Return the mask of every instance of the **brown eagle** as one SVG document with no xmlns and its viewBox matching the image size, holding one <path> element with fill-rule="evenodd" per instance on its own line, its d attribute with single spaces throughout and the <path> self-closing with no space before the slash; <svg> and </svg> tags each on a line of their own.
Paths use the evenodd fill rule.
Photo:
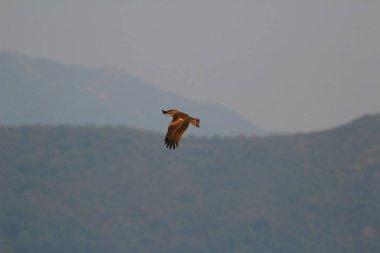
<svg viewBox="0 0 380 253">
<path fill-rule="evenodd" d="M 200 121 L 198 118 L 194 118 L 185 113 L 182 112 L 177 110 L 167 110 L 169 111 L 162 110 L 163 114 L 173 117 L 172 121 L 169 125 L 167 133 L 164 142 L 165 140 L 166 147 L 170 149 L 174 149 L 177 147 L 181 137 L 188 127 L 190 123 L 199 128 L 199 125 Z"/>
</svg>

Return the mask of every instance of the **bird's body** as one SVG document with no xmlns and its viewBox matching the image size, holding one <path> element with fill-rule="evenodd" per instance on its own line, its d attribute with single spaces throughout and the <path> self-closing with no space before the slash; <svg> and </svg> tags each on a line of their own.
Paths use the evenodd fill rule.
<svg viewBox="0 0 380 253">
<path fill-rule="evenodd" d="M 169 125 L 167 133 L 164 142 L 165 140 L 166 147 L 170 149 L 174 149 L 177 147 L 180 140 L 183 134 L 186 130 L 188 127 L 190 123 L 199 128 L 199 124 L 200 120 L 198 118 L 194 118 L 185 113 L 182 112 L 177 110 L 170 110 L 166 111 L 162 110 L 163 114 L 173 117 L 173 119 Z"/>
</svg>

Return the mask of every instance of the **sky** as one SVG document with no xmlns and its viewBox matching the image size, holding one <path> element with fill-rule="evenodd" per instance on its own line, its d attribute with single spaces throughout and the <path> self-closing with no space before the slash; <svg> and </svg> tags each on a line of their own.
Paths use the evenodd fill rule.
<svg viewBox="0 0 380 253">
<path fill-rule="evenodd" d="M 257 0 L 159 0 L 67 0 L 63 1 L 41 0 L 0 0 L 0 50 L 22 53 L 34 57 L 42 57 L 57 60 L 69 64 L 78 64 L 88 66 L 108 66 L 120 68 L 163 89 L 200 102 L 216 102 L 248 119 L 254 124 L 270 130 L 293 132 L 322 130 L 340 125 L 364 114 L 380 113 L 380 1 L 376 0 L 289 0 L 285 1 Z"/>
</svg>

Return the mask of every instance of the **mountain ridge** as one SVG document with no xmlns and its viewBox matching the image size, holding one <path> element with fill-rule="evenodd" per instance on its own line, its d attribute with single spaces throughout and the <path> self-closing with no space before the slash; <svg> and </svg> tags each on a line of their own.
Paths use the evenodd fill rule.
<svg viewBox="0 0 380 253">
<path fill-rule="evenodd" d="M 126 125 L 164 132 L 169 122 L 161 115 L 161 109 L 180 109 L 201 118 L 201 128 L 196 131 L 190 130 L 191 134 L 200 136 L 254 134 L 262 135 L 267 132 L 263 129 L 255 126 L 239 115 L 215 103 L 199 103 L 160 89 L 123 71 L 107 67 L 88 67 L 64 64 L 56 61 L 39 58 L 30 58 L 19 54 L 0 52 L 0 80 L 1 84 L 0 101 L 0 123 L 12 125 L 17 124 L 84 124 L 88 123 L 104 125 Z"/>
</svg>

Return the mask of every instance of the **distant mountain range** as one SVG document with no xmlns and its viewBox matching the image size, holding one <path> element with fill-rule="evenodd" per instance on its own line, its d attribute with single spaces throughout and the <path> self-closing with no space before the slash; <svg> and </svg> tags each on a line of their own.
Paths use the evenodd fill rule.
<svg viewBox="0 0 380 253">
<path fill-rule="evenodd" d="M 209 136 L 214 135 L 260 135 L 265 134 L 265 130 L 253 125 L 249 121 L 219 105 L 211 103 L 207 104 L 196 102 L 162 90 L 125 72 L 110 68 L 101 68 L 67 65 L 51 60 L 31 58 L 14 53 L 0 52 L 0 125 L 37 124 L 85 124 L 108 125 L 124 125 L 156 131 L 165 132 L 170 119 L 161 114 L 161 109 L 180 109 L 201 119 L 201 129 L 189 129 L 188 134 Z"/>
<path fill-rule="evenodd" d="M 65 126 L 0 126 L 0 253 L 35 253 L 66 252 L 123 253 L 127 252 L 150 253 L 243 253 L 258 252 L 305 253 L 334 252 L 339 253 L 380 252 L 380 114 L 363 117 L 350 123 L 327 131 L 283 136 L 219 138 L 186 138 L 178 149 L 172 151 L 165 148 L 160 134 L 123 127 Z"/>
</svg>

